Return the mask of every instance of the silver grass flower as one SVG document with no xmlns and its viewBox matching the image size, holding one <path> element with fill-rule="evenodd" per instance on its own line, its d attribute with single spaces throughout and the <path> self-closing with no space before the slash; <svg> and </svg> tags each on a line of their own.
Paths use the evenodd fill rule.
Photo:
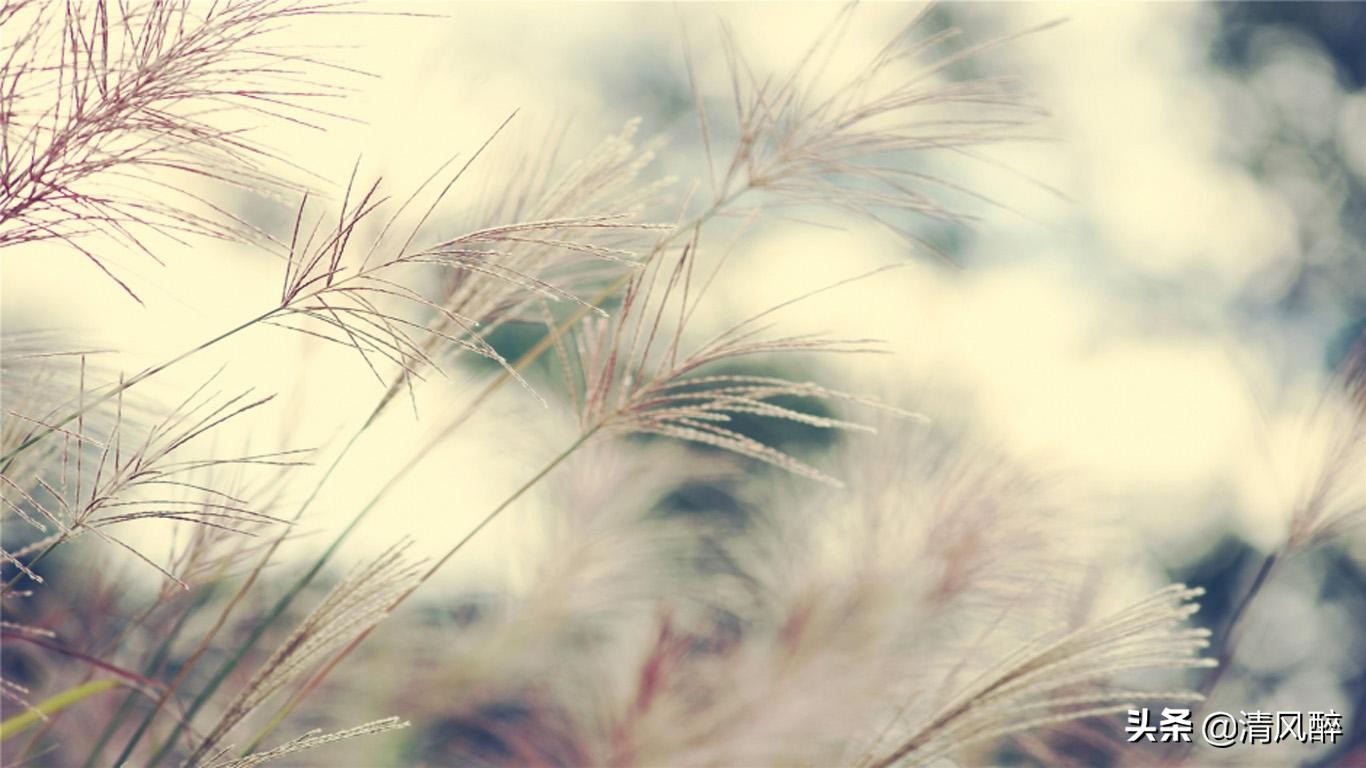
<svg viewBox="0 0 1366 768">
<path fill-rule="evenodd" d="M 747 532 L 723 543 L 731 561 L 755 584 L 758 601 L 741 614 L 739 637 L 673 613 L 656 621 L 654 639 L 636 647 L 636 682 L 616 701 L 600 751 L 608 764 L 869 764 L 890 759 L 933 760 L 936 753 L 996 745 L 1012 733 L 1001 729 L 1012 718 L 1039 728 L 1153 696 L 1179 700 L 1195 698 L 1190 691 L 1153 693 L 1122 688 L 1110 679 L 1142 666 L 1175 670 L 1213 664 L 1196 656 L 1208 633 L 1182 627 L 1195 592 L 1172 588 L 1116 618 L 1073 631 L 1077 599 L 1066 586 L 1085 583 L 1064 535 L 1073 522 L 1040 481 L 988 456 L 956 448 L 945 450 L 918 433 L 903 452 L 861 461 L 856 450 L 846 474 L 861 481 L 850 490 L 778 503 Z M 889 457 L 900 455 L 905 465 L 893 466 Z"/>
<path fill-rule="evenodd" d="M 212 378 L 140 433 L 126 434 L 121 408 L 115 408 L 108 432 L 95 437 L 79 419 L 75 430 L 68 430 L 57 466 L 27 467 L 21 462 L 0 473 L 5 516 L 13 514 L 46 535 L 14 552 L 4 552 L 4 559 L 19 566 L 30 579 L 41 580 L 21 559 L 35 553 L 35 560 L 61 543 L 86 532 L 125 549 L 184 587 L 172 574 L 104 529 L 121 523 L 153 519 L 183 522 L 235 531 L 278 520 L 256 510 L 229 493 L 201 487 L 211 498 L 188 499 L 176 493 L 188 486 L 194 476 L 212 468 L 234 466 L 290 466 L 300 463 L 302 451 L 292 450 L 223 457 L 200 457 L 187 453 L 208 434 L 273 400 L 273 396 L 253 398 L 250 390 L 227 398 L 209 390 Z"/>
<path fill-rule="evenodd" d="M 113 271 L 98 248 L 84 242 L 96 233 L 157 258 L 143 240 L 150 231 L 179 242 L 187 234 L 260 240 L 259 234 L 195 190 L 202 178 L 247 189 L 282 191 L 293 187 L 274 168 L 287 169 L 291 164 L 254 140 L 253 118 L 307 125 L 330 112 L 322 104 L 346 91 L 321 75 L 346 71 L 316 58 L 316 52 L 273 47 L 274 35 L 298 18 L 334 10 L 342 4 L 295 2 L 291 0 L 235 0 L 207 5 L 161 1 L 133 4 L 96 1 L 60 4 L 31 0 L 14 0 L 0 8 L 0 212 L 0 248 L 43 240 L 59 240 L 78 250 L 133 297 L 137 294 Z"/>
<path fill-rule="evenodd" d="M 61 430 L 62 440 L 46 442 L 27 452 L 16 450 L 35 434 L 66 412 L 78 407 L 88 388 L 87 379 L 102 379 L 110 375 L 100 360 L 108 350 L 72 348 L 61 335 L 39 331 L 0 333 L 0 385 L 4 393 L 3 417 L 0 421 L 0 454 L 10 457 L 0 463 L 0 473 L 12 476 L 31 477 L 61 455 L 61 441 L 69 445 L 79 432 L 87 431 L 106 435 L 112 426 L 112 409 L 96 409 L 86 414 L 78 430 Z M 146 423 L 145 403 L 130 398 L 121 404 L 120 419 L 140 425 Z M 0 496 L 11 500 L 13 492 L 7 485 L 0 488 Z M 9 515 L 13 510 L 7 505 L 0 515 Z"/>
<path fill-rule="evenodd" d="M 400 640 L 416 668 L 430 669 L 432 684 L 403 697 L 451 731 L 470 736 L 433 742 L 424 753 L 433 763 L 456 762 L 606 764 L 610 758 L 610 737 L 619 701 L 631 695 L 635 668 L 622 660 L 635 657 L 640 639 L 655 631 L 660 612 L 666 610 L 677 624 L 705 624 L 710 613 L 740 614 L 744 578 L 716 567 L 714 540 L 735 530 L 660 512 L 679 483 L 734 478 L 724 462 L 687 459 L 685 448 L 663 442 L 635 448 L 604 440 L 586 448 L 567 463 L 568 472 L 557 475 L 551 504 L 531 518 L 516 518 L 517 539 L 505 545 L 521 556 L 509 559 L 507 576 L 497 588 L 486 579 L 470 585 L 461 602 L 470 616 L 456 627 L 420 627 Z M 511 753 L 504 760 L 493 757 L 502 748 Z M 506 714 L 517 711 L 514 723 Z"/>
<path fill-rule="evenodd" d="M 1366 335 L 1363 335 L 1354 356 L 1349 359 L 1342 376 L 1343 393 L 1332 392 L 1322 405 L 1314 420 L 1326 439 L 1315 466 L 1292 511 L 1287 546 L 1289 552 L 1300 551 L 1360 529 L 1366 522 Z"/>
<path fill-rule="evenodd" d="M 196 765 L 215 749 L 235 726 L 274 694 L 298 679 L 314 665 L 339 648 L 378 625 L 389 613 L 397 597 L 411 588 L 421 574 L 421 563 L 408 561 L 405 554 L 411 542 L 401 541 L 376 558 L 358 566 L 335 586 L 314 609 L 274 651 L 226 708 L 215 726 L 200 742 L 187 761 L 187 765 Z"/>
<path fill-rule="evenodd" d="M 254 768 L 259 765 L 332 743 L 358 737 L 386 733 L 408 727 L 409 723 L 396 717 L 390 717 L 335 732 L 325 733 L 320 729 L 315 729 L 277 747 L 234 759 L 218 760 L 208 764 L 205 768 Z"/>
<path fill-rule="evenodd" d="M 952 28 L 915 38 L 933 5 L 928 3 L 851 77 L 831 83 L 824 67 L 839 48 L 856 4 L 846 4 L 787 73 L 757 73 L 728 29 L 723 29 L 722 41 L 730 75 L 737 150 L 719 175 L 712 154 L 712 130 L 705 107 L 698 106 L 711 183 L 718 200 L 729 200 L 750 190 L 770 191 L 778 201 L 818 204 L 875 220 L 913 242 L 933 248 L 904 221 L 907 214 L 943 221 L 971 221 L 974 216 L 946 199 L 953 194 L 1001 205 L 978 191 L 968 190 L 935 172 L 934 159 L 946 155 L 976 157 L 976 150 L 993 144 L 1035 139 L 1029 132 L 1044 114 L 1012 77 L 946 77 L 949 68 L 1037 29 L 957 50 L 944 50 L 961 32 Z"/>
<path fill-rule="evenodd" d="M 408 726 L 394 717 L 327 734 L 316 730 L 260 752 L 272 732 L 350 652 L 481 528 L 539 482 L 555 483 L 555 503 L 517 527 L 515 546 L 532 555 L 501 590 L 481 581 L 442 628 L 419 624 L 378 651 L 424 683 L 395 697 L 434 716 L 417 751 L 434 762 L 588 765 L 928 765 L 946 756 L 984 759 L 1007 739 L 1122 711 L 1140 702 L 1198 700 L 1191 690 L 1143 690 L 1132 673 L 1204 668 L 1208 632 L 1186 626 L 1200 591 L 1175 584 L 1105 619 L 1083 621 L 1083 571 L 1069 549 L 1075 518 L 1030 476 L 982 452 L 941 450 L 920 432 L 891 452 L 850 452 L 845 468 L 828 471 L 748 434 L 740 423 L 755 417 L 825 430 L 874 432 L 878 421 L 830 414 L 851 406 L 900 420 L 917 415 L 802 378 L 735 372 L 746 358 L 880 352 L 878 340 L 776 332 L 772 320 L 801 296 L 697 342 L 690 323 L 716 275 L 694 275 L 703 226 L 749 196 L 761 207 L 811 203 L 870 218 L 919 243 L 912 219 L 971 221 L 957 200 L 988 197 L 941 177 L 940 156 L 972 158 L 995 142 L 1026 140 L 1040 113 L 1010 78 L 953 76 L 958 64 L 1009 38 L 945 53 L 956 32 L 924 33 L 922 13 L 847 79 L 825 77 L 853 11 L 844 8 L 789 72 L 757 73 L 727 30 L 722 40 L 734 104 L 734 152 L 718 166 L 707 105 L 697 98 L 712 194 L 695 217 L 690 192 L 675 227 L 644 222 L 668 180 L 645 179 L 659 142 L 637 143 L 634 121 L 573 162 L 555 137 L 533 150 L 501 140 L 504 123 L 475 153 L 448 161 L 404 199 L 354 169 L 338 204 L 325 211 L 282 175 L 290 165 L 253 141 L 241 116 L 306 123 L 331 113 L 311 105 L 343 89 L 314 75 L 330 66 L 307 53 L 272 48 L 269 37 L 292 19 L 341 7 L 276 0 L 66 4 L 16 0 L 0 9 L 0 247 L 46 240 L 71 244 L 134 296 L 88 239 L 96 236 L 151 253 L 145 235 L 244 237 L 284 255 L 279 302 L 247 312 L 243 323 L 179 356 L 129 377 L 86 369 L 87 352 L 49 355 L 50 339 L 18 340 L 0 352 L 7 408 L 0 431 L 0 516 L 39 541 L 1 555 L 16 571 L 5 587 L 4 638 L 48 648 L 118 677 L 156 700 L 115 761 L 188 753 L 185 765 L 248 768 L 330 743 Z M 266 615 L 241 616 L 285 532 L 254 548 L 250 536 L 274 528 L 285 476 L 251 494 L 229 469 L 297 463 L 294 451 L 230 457 L 200 450 L 204 437 L 269 400 L 196 392 L 162 417 L 124 398 L 129 387 L 255 324 L 280 326 L 356 352 L 384 392 L 353 443 L 396 396 L 442 365 L 445 350 L 474 352 L 520 382 L 523 364 L 553 347 L 580 437 L 430 568 L 408 560 L 404 541 L 347 574 L 292 630 L 201 732 L 195 718 L 251 648 L 327 563 L 328 554 Z M 108 528 L 136 520 L 160 520 L 188 533 L 163 563 L 135 552 L 167 575 L 156 603 L 118 632 L 98 625 L 88 649 L 55 643 L 56 633 L 14 614 L 20 580 L 42 583 L 34 564 L 56 545 L 87 532 L 121 545 Z M 1363 517 L 1351 491 L 1363 432 L 1356 420 L 1293 516 L 1291 549 L 1340 534 Z M 289 243 L 273 244 L 195 190 L 199 180 L 303 196 Z M 724 523 L 662 513 L 671 492 L 687 482 L 726 485 L 743 511 Z M 823 482 L 786 499 L 767 492 L 771 473 L 745 478 L 725 452 Z M 491 334 L 512 323 L 544 323 L 550 332 L 522 361 L 505 361 Z M 141 674 L 99 657 L 152 635 L 175 622 Z M 250 628 L 250 639 L 214 674 L 194 667 L 227 626 Z M 265 551 L 230 600 L 169 588 L 217 585 L 246 553 Z M 96 617 L 115 616 L 122 585 L 109 581 L 79 605 Z M 289 698 L 252 742 L 233 744 L 239 729 L 284 692 Z M 131 694 L 92 745 L 88 763 L 100 764 L 134 700 Z M 52 717 L 29 747 L 80 731 Z M 31 708 L 24 685 L 0 678 L 0 698 Z M 179 628 L 201 633 L 185 658 Z M 172 657 L 179 667 L 168 685 L 156 680 Z M 717 455 L 691 453 L 686 443 L 722 449 Z M 297 515 L 322 491 L 338 457 Z"/>
<path fill-rule="evenodd" d="M 581 419 L 586 436 L 597 432 L 653 434 L 721 449 L 772 465 L 800 476 L 839 486 L 839 480 L 780 450 L 745 435 L 727 426 L 736 415 L 755 415 L 823 429 L 874 432 L 867 424 L 824 416 L 781 404 L 782 400 L 794 398 L 862 406 L 901 417 L 922 418 L 868 398 L 815 384 L 772 376 L 738 375 L 716 370 L 725 364 L 753 356 L 779 356 L 800 353 L 851 354 L 880 352 L 877 339 L 835 337 L 822 334 L 771 335 L 768 318 L 779 310 L 841 283 L 801 296 L 748 318 L 689 351 L 683 345 L 689 319 L 711 281 L 694 286 L 696 238 L 676 256 L 660 255 L 628 284 L 619 310 L 613 318 L 590 320 L 574 351 L 582 371 L 582 389 L 573 396 L 581 406 Z"/>
<path fill-rule="evenodd" d="M 1031 643 L 966 687 L 894 748 L 868 755 L 867 766 L 920 765 L 975 743 L 1072 720 L 1122 713 L 1144 701 L 1198 701 L 1203 697 L 1192 691 L 1147 691 L 1117 688 L 1110 682 L 1116 676 L 1138 670 L 1208 668 L 1216 661 L 1198 656 L 1209 644 L 1209 630 L 1185 627 L 1185 622 L 1199 607 L 1191 601 L 1203 594 L 1203 590 L 1178 584 L 1165 588 L 1115 614 L 1057 638 L 1043 638 Z"/>
<path fill-rule="evenodd" d="M 413 352 L 413 362 L 391 386 L 386 401 L 424 365 L 430 365 L 437 347 L 452 335 L 469 339 L 485 357 L 500 360 L 483 339 L 509 322 L 538 322 L 550 312 L 548 302 L 566 299 L 602 314 L 578 295 L 620 271 L 638 268 L 642 252 L 648 252 L 654 234 L 667 226 L 639 222 L 639 217 L 672 181 L 668 178 L 644 182 L 639 176 L 654 161 L 656 141 L 641 149 L 633 142 L 640 120 L 632 120 L 618 133 L 563 168 L 561 146 L 554 140 L 541 141 L 541 155 L 524 143 L 504 143 L 503 158 L 491 157 L 480 204 L 466 218 L 474 233 L 433 245 L 423 260 L 447 268 L 428 306 L 434 310 L 427 336 Z M 528 222 L 520 225 L 498 226 L 494 222 Z M 443 255 L 455 261 L 442 263 Z"/>
<path fill-rule="evenodd" d="M 289 250 L 279 306 L 260 316 L 259 322 L 291 329 L 356 350 L 379 381 L 390 388 L 380 407 L 427 368 L 441 369 L 433 357 L 440 344 L 470 351 L 511 368 L 485 338 L 489 330 L 514 316 L 527 301 L 582 300 L 540 276 L 554 276 L 553 266 L 585 260 L 631 263 L 633 252 L 601 245 L 602 238 L 659 229 L 660 225 L 636 222 L 634 204 L 586 213 L 540 208 L 529 212 L 535 217 L 484 223 L 452 238 L 432 235 L 427 226 L 437 208 L 482 151 L 481 147 L 433 193 L 429 188 L 445 170 L 445 165 L 399 205 L 389 205 L 378 180 L 363 191 L 354 191 L 354 172 L 335 223 L 320 215 L 304 231 L 307 200 L 301 204 Z M 623 140 L 608 140 L 612 152 L 600 153 L 608 167 L 590 175 L 591 181 L 606 184 L 600 177 L 617 173 L 632 181 L 641 164 L 619 150 Z M 428 296 L 410 283 L 420 270 L 436 268 L 452 273 L 441 295 Z M 387 215 L 377 234 L 362 245 L 353 238 L 362 223 L 380 215 Z M 400 371 L 391 384 L 375 365 L 384 360 Z M 590 202 L 597 202 L 596 188 L 573 188 L 562 194 L 582 195 Z M 418 215 L 412 207 L 420 201 L 427 207 Z"/>
</svg>

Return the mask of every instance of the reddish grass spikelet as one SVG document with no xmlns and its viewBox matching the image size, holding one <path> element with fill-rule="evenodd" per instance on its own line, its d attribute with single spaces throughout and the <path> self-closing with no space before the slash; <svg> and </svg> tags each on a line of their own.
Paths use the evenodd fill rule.
<svg viewBox="0 0 1366 768">
<path fill-rule="evenodd" d="M 0 248 L 45 240 L 61 241 L 76 249 L 132 297 L 138 297 L 88 238 L 99 235 L 157 258 L 145 240 L 150 231 L 180 243 L 185 235 L 260 239 L 259 233 L 198 190 L 203 180 L 249 189 L 279 191 L 295 187 L 275 170 L 291 164 L 254 139 L 256 121 L 281 121 L 310 126 L 318 116 L 335 116 L 321 104 L 347 91 L 320 75 L 345 70 L 306 53 L 272 46 L 273 34 L 301 17 L 340 10 L 346 4 L 264 0 L 237 0 L 209 5 L 161 0 L 143 4 L 95 2 L 56 3 L 22 0 L 6 4 L 0 23 L 0 179 Z"/>
</svg>

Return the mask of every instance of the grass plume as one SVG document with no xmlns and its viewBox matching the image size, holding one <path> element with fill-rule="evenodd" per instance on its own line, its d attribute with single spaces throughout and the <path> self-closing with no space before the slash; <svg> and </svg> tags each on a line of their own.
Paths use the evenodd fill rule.
<svg viewBox="0 0 1366 768">
<path fill-rule="evenodd" d="M 835 384 L 846 356 L 885 352 L 879 339 L 786 329 L 795 308 L 824 291 L 855 292 L 891 267 L 853 276 L 702 334 L 730 253 L 747 247 L 752 226 L 793 205 L 876 221 L 921 244 L 920 222 L 972 223 L 971 203 L 998 203 L 943 176 L 939 156 L 970 156 L 999 142 L 1031 140 L 1042 112 L 1014 78 L 960 73 L 961 66 L 1015 36 L 963 48 L 924 11 L 843 79 L 830 76 L 856 9 L 841 8 L 789 70 L 761 73 L 727 28 L 717 44 L 733 103 L 720 112 L 705 97 L 685 30 L 683 65 L 696 110 L 705 167 L 676 200 L 655 166 L 684 142 L 641 138 L 638 119 L 580 150 L 557 123 L 537 147 L 510 141 L 519 112 L 484 119 L 483 140 L 441 163 L 417 186 L 397 191 L 361 157 L 334 191 L 258 140 L 258 122 L 324 130 L 345 115 L 353 68 L 275 41 L 314 16 L 372 12 L 368 5 L 284 0 L 60 4 L 18 0 L 0 8 L 0 245 L 14 259 L 55 241 L 73 248 L 136 299 L 110 254 L 129 249 L 156 258 L 204 239 L 232 239 L 279 258 L 278 293 L 178 354 L 129 374 L 48 332 L 3 337 L 4 423 L 0 428 L 6 649 L 49 660 L 50 680 L 0 679 L 5 735 L 30 734 L 14 760 L 246 768 L 361 736 L 391 735 L 419 760 L 514 764 L 789 764 L 914 765 L 1000 746 L 1021 732 L 1116 713 L 1135 701 L 1197 699 L 1187 690 L 1148 691 L 1114 682 L 1118 673 L 1203 667 L 1207 632 L 1186 626 L 1200 591 L 1175 584 L 1109 617 L 1082 622 L 1059 508 L 1037 499 L 1034 478 L 982 455 L 941 452 L 923 436 L 928 417 Z M 508 381 L 572 426 L 564 446 L 419 560 L 407 538 L 340 575 L 330 570 L 355 531 L 445 445 L 469 438 L 465 426 Z M 216 377 L 161 406 L 141 384 L 190 359 L 212 360 L 225 340 L 267 325 L 349 353 L 375 383 L 372 407 L 334 416 L 340 438 L 307 483 L 287 469 L 316 458 L 303 450 L 225 452 L 216 438 L 268 417 L 274 395 L 217 391 Z M 430 423 L 385 477 L 357 459 L 402 395 L 415 406 L 431 380 L 469 356 L 491 362 L 452 419 Z M 424 704 L 408 718 L 373 719 L 386 694 L 356 702 L 358 727 L 315 729 L 338 685 L 370 686 L 376 676 L 353 661 L 371 635 L 384 640 L 365 649 L 413 689 L 393 705 Z M 505 583 L 472 581 L 457 556 L 498 519 L 512 516 L 529 566 Z M 287 241 L 276 242 L 225 208 L 205 186 L 249 189 L 294 206 Z M 345 515 L 307 562 L 290 563 L 280 554 L 323 501 Z M 1335 531 L 1355 516 L 1326 503 L 1296 517 L 1294 542 Z M 87 554 L 103 567 L 128 556 L 161 573 L 149 593 L 121 572 L 75 573 L 72 564 Z M 163 525 L 172 544 L 164 560 L 119 537 L 130 526 Z M 836 436 L 811 455 L 772 436 L 792 427 Z M 352 472 L 376 479 L 370 496 L 337 498 L 336 479 Z M 531 329 L 529 347 L 510 354 L 501 332 Z M 464 494 L 449 492 L 431 505 L 464 506 Z M 424 599 L 439 575 L 447 596 Z"/>
</svg>

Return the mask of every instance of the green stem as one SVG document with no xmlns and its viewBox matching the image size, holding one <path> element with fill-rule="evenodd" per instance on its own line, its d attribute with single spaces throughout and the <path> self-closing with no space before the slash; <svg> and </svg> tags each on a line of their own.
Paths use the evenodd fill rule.
<svg viewBox="0 0 1366 768">
<path fill-rule="evenodd" d="M 79 702 L 92 695 L 123 684 L 119 679 L 107 678 L 89 682 L 55 695 L 13 717 L 0 722 L 0 742 L 8 738 L 43 720 L 43 719 Z"/>
</svg>

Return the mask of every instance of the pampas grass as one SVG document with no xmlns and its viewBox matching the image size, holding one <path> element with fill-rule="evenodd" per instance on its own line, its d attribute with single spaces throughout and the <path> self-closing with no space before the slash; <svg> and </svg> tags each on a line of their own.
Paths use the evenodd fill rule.
<svg viewBox="0 0 1366 768">
<path fill-rule="evenodd" d="M 917 436 L 927 417 L 823 380 L 746 367 L 880 352 L 878 340 L 787 329 L 792 308 L 823 291 L 855 291 L 881 269 L 796 297 L 703 338 L 695 321 L 726 272 L 714 232 L 725 219 L 753 222 L 794 204 L 872 218 L 917 243 L 914 219 L 970 220 L 947 199 L 969 191 L 927 170 L 926 156 L 1030 138 L 1039 110 L 1011 78 L 949 76 L 955 65 L 1007 40 L 946 51 L 952 31 L 926 32 L 922 13 L 850 78 L 831 83 L 825 68 L 855 10 L 844 8 L 789 72 L 759 73 L 723 29 L 734 111 L 722 118 L 698 96 L 692 38 L 684 49 L 706 160 L 705 174 L 679 184 L 652 171 L 667 138 L 639 142 L 636 121 L 580 153 L 554 136 L 539 149 L 506 143 L 507 118 L 477 147 L 442 162 L 415 188 L 395 191 L 357 160 L 343 188 L 319 193 L 238 121 L 248 118 L 325 127 L 352 71 L 324 58 L 270 46 L 279 29 L 350 5 L 247 0 L 217 4 L 7 4 L 0 13 L 7 62 L 1 71 L 0 246 L 19 259 L 39 240 L 69 244 L 136 299 L 136 291 L 89 242 L 100 237 L 160 258 L 186 243 L 233 237 L 281 257 L 278 301 L 242 310 L 239 323 L 131 375 L 92 364 L 98 350 L 62 346 L 52 335 L 5 336 L 3 454 L 5 639 L 43 651 L 57 674 L 42 690 L 5 678 L 5 740 L 7 765 L 55 756 L 63 763 L 249 767 L 338 741 L 440 722 L 456 735 L 411 746 L 418 759 L 514 765 L 925 764 L 947 754 L 985 755 L 1014 734 L 1117 713 L 1136 701 L 1198 699 L 1190 690 L 1144 690 L 1115 679 L 1136 670 L 1202 668 L 1206 633 L 1185 626 L 1199 592 L 1176 584 L 1107 617 L 1088 619 L 1080 576 L 1058 555 L 1069 524 L 1026 474 L 971 450 L 946 456 Z M 426 562 L 411 560 L 404 542 L 337 578 L 328 566 L 360 523 L 506 382 L 577 423 L 565 447 Z M 143 401 L 143 383 L 255 326 L 274 326 L 354 353 L 359 371 L 375 380 L 373 408 L 337 418 L 353 429 L 307 484 L 293 468 L 315 457 L 306 446 L 234 454 L 213 439 L 244 423 L 263 424 L 272 395 L 218 392 L 212 378 L 168 408 Z M 497 365 L 485 386 L 409 454 L 298 574 L 279 556 L 287 538 L 399 397 L 469 355 Z M 412 604 L 482 531 L 548 486 L 567 488 L 515 588 L 496 590 L 497 609 L 454 626 L 419 622 Z M 95 536 L 156 569 L 165 585 L 146 608 L 127 615 L 131 594 L 46 596 L 72 578 L 74 551 Z M 287 242 L 275 242 L 178 180 L 188 174 L 212 185 L 247 186 L 287 201 L 296 214 Z M 298 722 L 332 717 L 326 694 L 340 677 L 363 690 L 378 678 L 415 680 L 393 706 L 417 710 L 380 720 L 381 691 L 355 702 L 366 724 L 323 732 Z M 840 458 L 802 451 L 749 430 L 750 420 L 853 436 Z M 733 518 L 678 513 L 671 499 L 694 485 L 730 489 Z M 163 562 L 116 536 L 126 525 L 164 525 L 183 537 Z M 517 357 L 500 350 L 498 331 L 534 328 L 538 340 Z M 75 617 L 60 629 L 26 606 L 66 599 Z M 103 695 L 105 675 L 133 688 L 116 707 Z M 1336 528 L 1333 512 L 1297 526 Z"/>
</svg>

